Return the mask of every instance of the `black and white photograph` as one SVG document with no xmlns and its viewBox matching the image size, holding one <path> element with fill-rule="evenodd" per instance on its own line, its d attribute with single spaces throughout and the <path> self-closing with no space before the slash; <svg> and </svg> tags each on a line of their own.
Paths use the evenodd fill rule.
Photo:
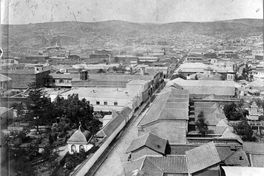
<svg viewBox="0 0 264 176">
<path fill-rule="evenodd" d="M 263 0 L 0 0 L 0 164 L 0 176 L 264 176 L 264 79 L 263 34 L 264 30 L 263 13 Z"/>
</svg>

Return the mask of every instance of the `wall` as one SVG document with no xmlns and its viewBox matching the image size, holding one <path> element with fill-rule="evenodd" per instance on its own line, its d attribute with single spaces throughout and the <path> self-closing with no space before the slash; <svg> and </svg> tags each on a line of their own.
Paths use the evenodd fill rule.
<svg viewBox="0 0 264 176">
<path fill-rule="evenodd" d="M 125 121 L 123 121 L 116 129 L 112 134 L 112 135 L 107 138 L 107 139 L 94 154 L 90 159 L 85 161 L 86 162 L 81 164 L 81 168 L 78 169 L 69 175 L 74 176 L 84 176 L 94 164 L 103 153 L 105 150 L 116 136 L 122 129 L 125 125 Z"/>
</svg>

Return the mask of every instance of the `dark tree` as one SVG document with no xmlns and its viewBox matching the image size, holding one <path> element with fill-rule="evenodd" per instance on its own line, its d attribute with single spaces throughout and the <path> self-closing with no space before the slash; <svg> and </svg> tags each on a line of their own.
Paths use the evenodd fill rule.
<svg viewBox="0 0 264 176">
<path fill-rule="evenodd" d="M 241 136 L 242 138 L 242 140 L 247 141 L 255 141 L 256 139 L 253 135 L 253 131 L 251 127 L 246 120 L 242 120 L 242 121 L 238 123 L 239 124 L 233 126 L 236 133 L 237 134 Z"/>
<path fill-rule="evenodd" d="M 225 116 L 226 116 L 228 120 L 240 120 L 244 118 L 243 111 L 241 110 L 240 109 L 235 103 L 231 103 L 233 104 L 229 104 L 225 105 L 223 111 L 224 109 Z"/>
<path fill-rule="evenodd" d="M 37 119 L 39 124 L 51 124 L 51 123 L 55 117 L 53 113 L 53 106 L 50 98 L 46 96 L 45 92 L 41 88 L 31 87 L 29 91 L 28 97 L 26 102 L 26 106 L 28 111 L 27 116 L 28 120 L 32 120 Z"/>
<path fill-rule="evenodd" d="M 208 132 L 208 125 L 205 120 L 203 111 L 201 111 L 198 115 L 197 119 L 195 123 L 196 126 L 199 132 L 202 136 L 205 136 Z"/>
<path fill-rule="evenodd" d="M 95 134 L 100 128 L 102 124 L 93 114 L 93 108 L 94 107 L 90 106 L 89 102 L 84 99 L 80 100 L 77 94 L 73 94 L 68 96 L 66 100 L 62 97 L 57 97 L 55 101 L 53 102 L 54 108 L 54 114 L 58 117 L 65 117 L 65 118 L 70 120 L 71 124 L 72 124 L 76 127 L 78 127 L 80 122 L 85 130 L 89 130 L 91 134 Z"/>
</svg>

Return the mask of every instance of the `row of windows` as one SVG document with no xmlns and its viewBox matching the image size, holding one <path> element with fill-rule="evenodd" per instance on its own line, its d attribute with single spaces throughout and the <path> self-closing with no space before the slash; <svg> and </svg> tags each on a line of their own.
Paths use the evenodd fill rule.
<svg viewBox="0 0 264 176">
<path fill-rule="evenodd" d="M 96 105 L 100 105 L 100 101 L 96 101 Z M 104 101 L 103 104 L 104 105 L 108 105 L 108 102 Z M 114 102 L 114 106 L 117 106 L 118 104 L 118 102 Z"/>
</svg>

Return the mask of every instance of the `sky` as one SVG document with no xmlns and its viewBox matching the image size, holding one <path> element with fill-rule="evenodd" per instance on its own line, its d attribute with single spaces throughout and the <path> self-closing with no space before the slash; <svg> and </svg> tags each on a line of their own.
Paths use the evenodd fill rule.
<svg viewBox="0 0 264 176">
<path fill-rule="evenodd" d="M 79 21 L 88 22 L 95 21 L 118 20 L 145 23 L 165 23 L 183 21 L 194 21 L 198 22 L 245 18 L 256 18 L 263 19 L 263 0 L 1 0 L 1 23 L 18 24 L 38 23 L 60 21 Z"/>
</svg>

